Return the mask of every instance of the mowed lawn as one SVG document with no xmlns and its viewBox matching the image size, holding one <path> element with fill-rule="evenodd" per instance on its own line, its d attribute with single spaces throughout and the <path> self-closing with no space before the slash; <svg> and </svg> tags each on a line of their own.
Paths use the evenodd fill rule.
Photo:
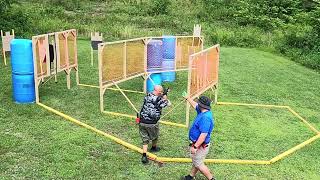
<svg viewBox="0 0 320 180">
<path fill-rule="evenodd" d="M 155 162 L 148 165 L 142 165 L 140 161 L 141 155 L 123 147 L 108 139 L 76 125 L 50 112 L 35 104 L 27 105 L 19 105 L 12 102 L 11 70 L 9 66 L 5 67 L 2 62 L 0 69 L 0 179 L 145 179 L 178 179 L 189 172 L 190 164 L 186 163 L 167 163 L 161 168 Z M 236 102 L 281 105 L 288 105 L 311 123 L 315 128 L 320 129 L 320 74 L 297 64 L 283 57 L 254 49 L 222 47 L 219 77 L 219 102 Z M 212 136 L 213 144 L 208 158 L 233 159 L 268 160 L 315 135 L 308 127 L 288 111 L 280 109 L 237 106 L 219 106 L 213 106 L 216 127 Z M 138 132 L 137 126 L 132 119 L 101 114 L 99 110 L 99 89 L 76 86 L 74 75 L 71 91 L 66 88 L 65 74 L 61 73 L 58 77 L 58 84 L 51 80 L 40 88 L 41 102 L 81 121 L 133 144 L 140 147 L 141 141 Z M 208 164 L 210 168 L 218 179 L 320 179 L 320 138 L 318 140 L 282 160 L 271 165 Z M 170 126 L 162 125 L 159 145 L 163 148 L 157 155 L 167 157 L 188 157 L 188 129 Z M 78 40 L 80 82 L 85 84 L 98 85 L 97 56 L 95 55 L 94 67 L 90 66 L 90 41 Z M 135 115 L 134 112 L 119 92 L 107 90 L 104 97 L 106 110 Z M 181 93 L 186 90 L 187 80 L 187 73 L 177 73 L 177 80 L 173 83 L 166 83 L 165 86 L 172 89 L 169 96 L 175 106 L 181 101 Z M 177 123 L 185 123 L 185 104 L 163 119 Z M 125 83 L 119 84 L 122 88 L 141 91 L 143 82 L 141 78 L 137 78 Z M 141 105 L 144 94 L 126 93 L 138 109 Z M 202 175 L 198 175 L 196 179 L 205 179 Z M 207 95 L 212 96 L 210 90 Z"/>
</svg>

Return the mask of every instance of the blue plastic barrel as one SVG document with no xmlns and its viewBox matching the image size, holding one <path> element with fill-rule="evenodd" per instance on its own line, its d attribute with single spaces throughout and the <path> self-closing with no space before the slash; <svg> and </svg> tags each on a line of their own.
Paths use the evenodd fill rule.
<svg viewBox="0 0 320 180">
<path fill-rule="evenodd" d="M 149 72 L 153 71 L 157 71 L 161 70 L 162 54 L 162 41 L 160 40 L 152 40 L 148 43 L 147 48 L 147 67 Z"/>
<path fill-rule="evenodd" d="M 11 49 L 11 59 L 12 69 L 12 73 L 17 74 L 33 74 L 34 72 L 33 60 L 32 45 L 32 41 L 27 39 L 15 39 L 10 42 Z"/>
<path fill-rule="evenodd" d="M 26 75 L 12 74 L 13 88 L 13 98 L 16 103 L 31 103 L 35 101 L 35 95 L 34 78 L 33 74 Z"/>
<path fill-rule="evenodd" d="M 151 74 L 150 76 L 147 80 L 147 91 L 148 93 L 153 91 L 154 89 L 154 85 L 162 85 L 161 84 L 162 82 L 161 73 L 154 73 L 156 74 Z M 151 77 L 152 81 L 150 79 Z M 154 81 L 154 84 L 153 83 Z"/>
<path fill-rule="evenodd" d="M 174 60 L 175 58 L 176 39 L 175 36 L 163 36 L 162 43 L 163 41 L 163 58 L 166 59 L 170 59 Z"/>
<path fill-rule="evenodd" d="M 173 82 L 175 80 L 176 76 L 176 72 L 163 72 L 161 73 L 162 79 L 162 81 L 167 82 Z M 171 59 L 167 60 L 169 59 L 164 59 L 162 62 L 162 67 L 163 71 L 168 70 L 174 70 L 175 68 L 175 61 L 169 60 Z"/>
</svg>

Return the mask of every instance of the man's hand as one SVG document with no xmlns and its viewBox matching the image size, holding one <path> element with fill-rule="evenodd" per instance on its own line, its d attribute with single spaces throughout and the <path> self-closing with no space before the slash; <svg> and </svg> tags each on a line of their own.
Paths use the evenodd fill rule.
<svg viewBox="0 0 320 180">
<path fill-rule="evenodd" d="M 170 88 L 164 88 L 163 95 L 163 96 L 168 94 L 169 91 L 170 93 Z"/>
<path fill-rule="evenodd" d="M 167 100 L 167 98 L 168 100 L 167 95 L 163 95 L 163 99 Z"/>
<path fill-rule="evenodd" d="M 193 108 L 196 108 L 197 104 L 194 100 L 187 96 L 189 95 L 184 91 L 182 94 L 183 97 L 190 103 Z"/>
<path fill-rule="evenodd" d="M 187 95 L 188 94 L 184 91 L 182 94 L 182 95 L 186 100 L 188 98 Z"/>
<path fill-rule="evenodd" d="M 195 154 L 197 150 L 194 146 L 191 146 L 190 150 L 191 154 Z"/>
</svg>

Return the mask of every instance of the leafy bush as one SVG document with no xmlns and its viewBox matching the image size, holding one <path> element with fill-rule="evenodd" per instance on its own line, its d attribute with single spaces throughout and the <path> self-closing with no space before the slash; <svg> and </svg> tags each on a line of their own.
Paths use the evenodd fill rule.
<svg viewBox="0 0 320 180">
<path fill-rule="evenodd" d="M 149 14 L 152 15 L 164 15 L 169 13 L 170 12 L 169 9 L 170 4 L 171 6 L 171 1 L 169 0 L 155 0 L 151 1 Z"/>
</svg>

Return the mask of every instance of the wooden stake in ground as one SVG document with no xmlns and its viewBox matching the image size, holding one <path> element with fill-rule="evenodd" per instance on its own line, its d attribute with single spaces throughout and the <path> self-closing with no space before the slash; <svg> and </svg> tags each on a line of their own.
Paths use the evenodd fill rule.
<svg viewBox="0 0 320 180">
<path fill-rule="evenodd" d="M 103 37 L 102 33 L 96 32 L 92 33 L 91 31 L 91 66 L 93 66 L 93 52 L 94 50 L 98 50 L 98 44 L 103 42 Z"/>
<path fill-rule="evenodd" d="M 14 31 L 12 28 L 12 34 L 9 33 L 11 32 L 5 32 L 5 33 L 4 35 L 2 29 L 1 31 L 2 47 L 2 52 L 3 56 L 4 64 L 7 65 L 6 56 L 6 52 L 10 52 L 11 50 L 10 46 L 10 42 L 14 39 L 15 35 L 14 36 Z"/>
</svg>

